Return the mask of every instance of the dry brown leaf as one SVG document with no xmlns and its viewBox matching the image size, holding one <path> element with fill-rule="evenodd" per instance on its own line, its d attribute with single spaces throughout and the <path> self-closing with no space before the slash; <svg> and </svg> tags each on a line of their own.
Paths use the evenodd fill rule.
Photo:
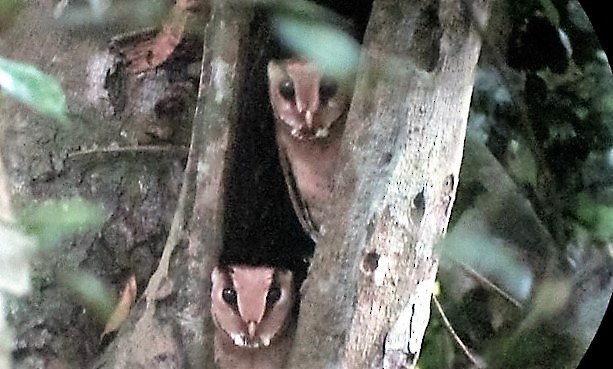
<svg viewBox="0 0 613 369">
<path fill-rule="evenodd" d="M 133 273 L 126 282 L 122 291 L 118 302 L 114 310 L 107 321 L 103 332 L 100 337 L 102 339 L 108 334 L 117 330 L 123 322 L 128 317 L 131 308 L 135 301 L 137 289 L 135 276 Z"/>
</svg>

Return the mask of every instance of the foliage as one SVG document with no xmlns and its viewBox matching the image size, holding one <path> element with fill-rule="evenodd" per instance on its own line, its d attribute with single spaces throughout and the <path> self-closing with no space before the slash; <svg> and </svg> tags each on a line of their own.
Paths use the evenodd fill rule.
<svg viewBox="0 0 613 369">
<path fill-rule="evenodd" d="M 99 321 L 105 321 L 112 313 L 114 306 L 115 298 L 108 287 L 99 279 L 87 272 L 81 271 L 77 271 L 64 274 L 62 278 L 63 282 L 73 293 L 82 304 L 93 312 L 95 318 L 99 319 Z"/>
<path fill-rule="evenodd" d="M 341 79 L 350 77 L 357 67 L 359 52 L 359 46 L 356 41 L 345 32 L 339 28 L 339 19 L 323 8 L 306 1 L 298 1 L 294 2 L 280 2 L 276 5 L 273 20 L 274 27 L 282 43 L 289 47 L 297 54 L 302 55 L 312 60 L 324 71 Z"/>
<path fill-rule="evenodd" d="M 55 245 L 64 236 L 87 230 L 88 228 L 99 227 L 105 218 L 105 211 L 99 206 L 77 198 L 64 200 L 48 200 L 41 203 L 22 210 L 18 215 L 19 223 L 23 228 L 25 234 L 34 236 L 41 247 L 46 247 Z"/>
<path fill-rule="evenodd" d="M 65 97 L 59 83 L 53 78 L 41 72 L 32 66 L 5 59 L 0 57 L 0 87 L 2 91 L 40 113 L 53 118 L 63 123 L 67 122 L 66 112 L 67 112 Z"/>
<path fill-rule="evenodd" d="M 88 0 L 86 4 L 76 3 L 62 2 L 57 5 L 54 10 L 54 16 L 62 23 L 69 26 L 85 27 L 102 26 L 107 24 L 111 24 L 121 27 L 129 24 L 139 26 L 149 26 L 151 23 L 160 22 L 168 12 L 168 4 L 162 1 L 138 0 L 134 1 L 114 2 L 106 0 Z"/>
<path fill-rule="evenodd" d="M 57 244 L 63 237 L 101 225 L 106 216 L 102 208 L 78 198 L 62 200 L 49 200 L 21 211 L 16 222 L 0 222 L 0 305 L 0 368 L 9 368 L 12 335 L 5 319 L 5 295 L 22 296 L 30 291 L 30 266 L 31 258 L 37 250 Z M 0 58 L 0 86 L 4 92 L 42 114 L 54 118 L 60 122 L 67 122 L 67 113 L 63 91 L 55 79 L 39 71 L 31 66 Z M 101 316 L 108 316 L 113 308 L 109 305 L 112 300 L 107 291 L 98 280 L 82 271 L 79 275 L 66 275 L 65 282 L 85 303 Z M 3 219 L 11 219 L 10 209 L 1 209 Z M 0 191 L 5 192 L 5 178 L 0 178 Z M 8 193 L 1 193 L 0 197 L 8 198 Z M 4 176 L 4 172 L 0 169 L 0 176 Z"/>
<path fill-rule="evenodd" d="M 69 199 L 60 201 L 48 201 L 39 205 L 33 206 L 22 212 L 16 225 L 0 224 L 0 242 L 2 246 L 0 250 L 0 368 L 9 368 L 8 364 L 12 342 L 11 333 L 5 321 L 4 299 L 6 295 L 22 296 L 30 292 L 30 262 L 36 251 L 42 251 L 41 247 L 47 247 L 57 243 L 61 238 L 89 228 L 100 226 L 105 217 L 100 207 L 86 202 L 81 199 Z M 109 316 L 112 309 L 112 303 L 113 299 L 108 290 L 99 280 L 85 272 L 74 272 L 64 275 L 64 284 L 88 307 L 101 319 Z"/>
<path fill-rule="evenodd" d="M 9 368 L 8 359 L 12 345 L 11 333 L 5 321 L 4 299 L 6 295 L 22 296 L 30 292 L 30 262 L 36 251 L 42 251 L 41 247 L 48 247 L 56 243 L 63 237 L 94 227 L 99 227 L 105 216 L 100 207 L 79 199 L 70 199 L 58 201 L 47 201 L 29 208 L 20 213 L 19 220 L 16 225 L 0 224 L 0 242 L 2 246 L 0 250 L 0 368 Z M 113 299 L 108 290 L 99 280 L 85 272 L 67 273 L 64 278 L 64 284 L 88 307 L 99 317 L 108 317 L 112 309 L 112 303 Z"/>
<path fill-rule="evenodd" d="M 607 59 L 578 3 L 572 0 L 506 2 L 504 10 L 509 24 L 492 24 L 493 32 L 484 34 L 491 39 L 496 29 L 512 28 L 503 46 L 485 42 L 474 88 L 464 158 L 450 232 L 440 247 L 443 258 L 439 275 L 442 305 L 459 338 L 490 368 L 574 368 L 595 333 L 613 286 L 611 249 L 613 242 L 613 81 Z M 420 363 L 421 368 L 477 367 L 449 336 L 440 315 L 434 313 L 428 329 Z M 504 23 L 505 19 L 493 15 L 493 19 Z"/>
<path fill-rule="evenodd" d="M 31 253 L 34 251 L 35 241 L 25 235 L 8 224 L 0 222 L 0 269 L 0 369 L 9 368 L 11 351 L 14 347 L 12 336 L 12 332 L 5 319 L 5 315 L 6 297 L 10 295 L 17 296 L 22 296 L 30 291 L 30 269 L 29 265 Z M 3 187 L 0 191 L 4 191 Z"/>
<path fill-rule="evenodd" d="M 504 47 L 484 47 L 484 56 L 477 75 L 458 194 L 448 239 L 442 244 L 441 287 L 440 299 L 460 339 L 491 368 L 573 367 L 592 336 L 610 292 L 611 250 L 613 239 L 613 90 L 608 62 L 584 13 L 575 0 L 507 1 L 508 24 L 498 25 L 498 29 L 512 28 Z M 45 202 L 19 213 L 19 227 L 0 226 L 0 290 L 19 295 L 28 291 L 28 264 L 36 242 L 47 247 L 61 241 L 66 235 L 99 226 L 106 216 L 99 207 L 76 199 Z M 274 27 L 284 44 L 311 58 L 332 75 L 355 71 L 359 51 L 357 44 L 328 24 L 336 22 L 326 10 L 304 1 L 261 1 L 275 10 Z M 0 87 L 4 93 L 44 115 L 67 122 L 66 99 L 57 80 L 27 65 L 0 58 Z M 163 14 L 162 2 L 144 5 L 139 1 L 122 4 L 98 0 L 70 10 L 55 9 L 59 20 L 69 25 L 112 22 L 134 25 L 134 14 L 142 24 Z M 470 367 L 474 365 L 457 347 L 439 314 L 435 312 L 426 333 L 419 367 L 424 368 Z M 107 290 L 92 276 L 78 273 L 63 278 L 83 302 L 102 316 L 108 316 L 111 305 Z M 0 0 L 0 29 L 20 11 L 20 0 Z M 2 295 L 0 293 L 0 362 L 6 341 Z M 604 283 L 588 283 L 601 277 Z M 505 65 L 490 61 L 504 59 Z"/>
</svg>

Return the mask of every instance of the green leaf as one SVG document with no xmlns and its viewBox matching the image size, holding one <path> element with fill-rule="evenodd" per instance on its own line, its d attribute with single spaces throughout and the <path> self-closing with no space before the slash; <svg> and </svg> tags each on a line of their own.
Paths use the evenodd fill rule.
<svg viewBox="0 0 613 369">
<path fill-rule="evenodd" d="M 448 333 L 445 329 L 440 321 L 441 319 L 438 314 L 433 314 L 425 332 L 424 339 L 417 367 L 421 369 L 434 369 L 451 367 L 454 357 L 454 345 Z"/>
<path fill-rule="evenodd" d="M 528 330 L 521 330 L 510 336 L 502 337 L 497 344 L 492 345 L 487 358 L 488 368 L 493 369 L 532 369 L 555 368 L 575 368 L 577 364 L 573 362 L 578 355 L 576 341 L 568 335 L 559 333 L 550 327 L 543 325 Z"/>
<path fill-rule="evenodd" d="M 310 19 L 286 14 L 277 14 L 274 18 L 274 25 L 282 42 L 296 53 L 303 56 L 312 61 L 325 73 L 342 78 L 348 78 L 354 73 L 357 67 L 359 56 L 359 47 L 356 41 L 344 32 L 333 26 L 326 23 L 314 21 Z"/>
<path fill-rule="evenodd" d="M 536 188 L 537 183 L 537 173 L 538 171 L 536 162 L 532 153 L 527 146 L 522 141 L 512 140 L 510 143 L 508 153 L 508 158 L 507 162 L 510 173 L 516 181 L 529 184 L 534 188 Z"/>
<path fill-rule="evenodd" d="M 43 73 L 37 69 L 30 65 L 19 63 L 0 57 L 0 87 L 2 91 L 28 106 L 41 114 L 55 119 L 62 123 L 68 123 L 65 96 L 60 85 L 56 79 Z"/>
<path fill-rule="evenodd" d="M 90 273 L 79 271 L 63 275 L 62 279 L 67 286 L 75 295 L 82 304 L 93 312 L 96 317 L 101 321 L 105 321 L 113 311 L 115 300 L 111 291 L 102 281 Z"/>
<path fill-rule="evenodd" d="M 583 224 L 581 224 L 591 230 L 596 237 L 605 242 L 611 242 L 613 239 L 613 207 L 604 205 L 592 200 L 587 194 L 583 193 L 578 196 L 577 215 Z"/>
<path fill-rule="evenodd" d="M 34 240 L 28 237 L 18 230 L 6 224 L 0 223 L 0 294 L 7 292 L 19 296 L 29 292 L 30 288 L 30 257 L 34 249 L 35 244 Z"/>
<path fill-rule="evenodd" d="M 535 326 L 540 322 L 550 318 L 560 313 L 567 306 L 571 292 L 570 280 L 554 279 L 553 278 L 542 281 L 536 289 L 532 302 L 531 308 L 526 318 L 522 323 L 522 326 L 527 327 Z"/>
<path fill-rule="evenodd" d="M 533 282 L 533 277 L 530 270 L 520 257 L 510 246 L 508 242 L 492 233 L 488 224 L 486 215 L 478 209 L 473 208 L 465 211 L 453 228 L 439 244 L 438 247 L 441 252 L 443 262 L 450 260 L 473 270 L 516 298 L 525 299 L 529 296 Z"/>
<path fill-rule="evenodd" d="M 544 13 L 547 18 L 554 26 L 559 27 L 560 22 L 560 18 L 559 13 L 557 9 L 551 0 L 540 0 L 540 3 L 543 8 L 544 12 Z"/>
<path fill-rule="evenodd" d="M 93 204 L 78 198 L 62 200 L 49 200 L 20 212 L 19 217 L 19 221 L 26 233 L 38 238 L 39 243 L 42 247 L 55 245 L 64 237 L 74 233 L 100 226 L 106 217 L 106 213 L 100 205 Z"/>
</svg>

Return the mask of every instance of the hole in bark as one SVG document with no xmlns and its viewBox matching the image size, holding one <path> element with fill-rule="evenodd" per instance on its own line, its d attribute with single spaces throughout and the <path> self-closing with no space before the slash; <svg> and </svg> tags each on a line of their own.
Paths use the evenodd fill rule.
<svg viewBox="0 0 613 369">
<path fill-rule="evenodd" d="M 424 191 L 423 189 L 414 197 L 413 202 L 413 206 L 415 210 L 414 212 L 415 216 L 414 221 L 416 223 L 420 223 L 423 217 L 425 210 L 425 200 Z"/>
<path fill-rule="evenodd" d="M 382 161 L 381 159 L 382 165 L 386 165 L 390 163 L 393 158 L 393 154 L 390 152 L 386 152 L 382 157 Z"/>
<path fill-rule="evenodd" d="M 368 253 L 363 257 L 361 267 L 362 271 L 366 274 L 370 274 L 372 273 L 377 269 L 380 256 L 378 253 L 373 251 Z"/>
<path fill-rule="evenodd" d="M 445 178 L 443 183 L 443 187 L 447 190 L 450 191 L 453 189 L 454 185 L 454 175 L 452 174 L 450 174 L 446 177 Z"/>
<path fill-rule="evenodd" d="M 106 74 L 103 87 L 107 92 L 109 101 L 116 115 L 121 114 L 125 109 L 127 101 L 125 69 L 119 64 L 114 68 L 106 71 Z"/>
</svg>

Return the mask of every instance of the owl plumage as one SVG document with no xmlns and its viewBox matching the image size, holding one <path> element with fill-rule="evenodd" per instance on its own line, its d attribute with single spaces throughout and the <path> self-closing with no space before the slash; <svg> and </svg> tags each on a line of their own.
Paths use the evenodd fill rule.
<svg viewBox="0 0 613 369">
<path fill-rule="evenodd" d="M 330 199 L 344 125 L 349 103 L 351 89 L 347 83 L 340 83 L 333 78 L 324 75 L 311 63 L 299 57 L 280 61 L 270 61 L 268 65 L 269 95 L 275 118 L 275 128 L 280 160 L 295 211 L 305 231 L 316 241 L 322 231 L 321 226 L 324 216 L 325 207 Z"/>
<path fill-rule="evenodd" d="M 215 268 L 212 274 L 211 311 L 216 328 L 215 337 L 215 360 L 221 369 L 274 369 L 281 368 L 291 345 L 291 330 L 294 322 L 293 311 L 294 298 L 293 275 L 288 271 L 265 266 L 255 266 L 236 265 Z"/>
<path fill-rule="evenodd" d="M 330 126 L 346 112 L 349 97 L 346 93 L 346 88 L 332 77 L 322 75 L 312 63 L 302 59 L 289 59 L 281 61 L 270 61 L 268 65 L 269 91 L 272 106 L 276 117 L 281 121 L 286 124 L 292 136 L 299 140 L 316 140 L 320 138 L 326 138 L 329 134 Z"/>
</svg>

